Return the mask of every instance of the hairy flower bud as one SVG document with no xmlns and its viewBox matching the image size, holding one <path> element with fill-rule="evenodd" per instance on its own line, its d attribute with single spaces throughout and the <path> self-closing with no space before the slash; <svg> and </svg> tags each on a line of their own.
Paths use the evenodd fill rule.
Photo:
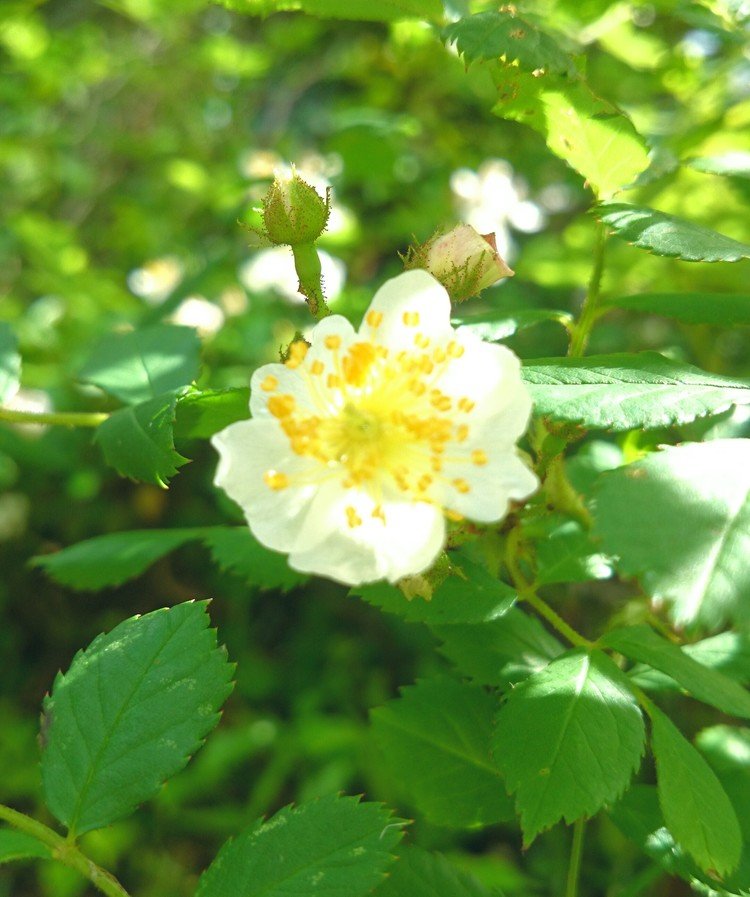
<svg viewBox="0 0 750 897">
<path fill-rule="evenodd" d="M 290 178 L 276 178 L 263 201 L 263 218 L 266 235 L 272 243 L 295 246 L 305 244 L 311 244 L 318 239 L 326 227 L 330 211 L 329 197 L 322 198 L 314 188 L 293 172 Z"/>
<path fill-rule="evenodd" d="M 459 225 L 446 233 L 436 233 L 424 244 L 410 248 L 404 261 L 406 270 L 420 268 L 428 271 L 443 285 L 454 303 L 462 302 L 476 295 L 502 278 L 512 276 L 513 272 L 497 252 L 494 234 L 481 235 L 470 225 Z"/>
</svg>

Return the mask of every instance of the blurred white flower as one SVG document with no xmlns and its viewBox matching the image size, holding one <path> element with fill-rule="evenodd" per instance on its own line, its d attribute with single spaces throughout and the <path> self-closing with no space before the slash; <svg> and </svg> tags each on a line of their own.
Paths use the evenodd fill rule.
<svg viewBox="0 0 750 897">
<path fill-rule="evenodd" d="M 387 579 L 392 582 L 430 567 L 445 542 L 446 518 L 492 522 L 502 519 L 511 501 L 527 498 L 538 486 L 536 477 L 519 458 L 515 444 L 528 424 L 532 400 L 520 377 L 520 362 L 507 347 L 487 343 L 450 325 L 451 305 L 445 289 L 427 272 L 414 269 L 387 282 L 375 296 L 358 332 L 343 316 L 328 316 L 312 329 L 311 344 L 294 342 L 287 363 L 263 365 L 251 378 L 251 419 L 233 424 L 212 438 L 220 456 L 215 482 L 242 508 L 253 534 L 267 547 L 289 554 L 290 567 L 351 584 Z"/>
<path fill-rule="evenodd" d="M 220 330 L 225 321 L 225 315 L 220 307 L 201 296 L 190 296 L 183 300 L 177 307 L 169 319 L 176 324 L 195 328 L 203 336 L 211 335 Z"/>
<path fill-rule="evenodd" d="M 35 413 L 47 413 L 54 411 L 52 401 L 48 393 L 42 390 L 26 388 L 20 388 L 15 395 L 4 403 L 5 408 L 12 410 Z M 46 424 L 24 424 L 11 424 L 19 432 L 32 437 L 39 436 L 48 429 Z"/>
<path fill-rule="evenodd" d="M 516 177 L 510 164 L 500 159 L 491 159 L 482 163 L 476 171 L 466 168 L 458 169 L 452 174 L 450 183 L 461 219 L 481 233 L 495 233 L 498 251 L 503 258 L 512 257 L 514 248 L 510 229 L 532 233 L 541 230 L 545 223 L 545 215 L 541 208 L 528 198 L 526 185 L 520 178 Z"/>
<path fill-rule="evenodd" d="M 184 272 L 179 260 L 173 257 L 164 257 L 147 262 L 141 267 L 130 272 L 127 279 L 128 286 L 133 293 L 150 304 L 157 305 L 164 301 L 172 292 L 182 279 Z"/>
<path fill-rule="evenodd" d="M 304 297 L 298 292 L 298 280 L 291 251 L 286 246 L 278 246 L 259 251 L 241 265 L 239 272 L 240 281 L 250 293 L 261 293 L 272 290 L 285 299 L 294 303 L 304 303 Z M 328 302 L 334 302 L 343 289 L 346 277 L 346 266 L 341 260 L 330 255 L 326 251 L 319 250 L 325 294 Z"/>
</svg>

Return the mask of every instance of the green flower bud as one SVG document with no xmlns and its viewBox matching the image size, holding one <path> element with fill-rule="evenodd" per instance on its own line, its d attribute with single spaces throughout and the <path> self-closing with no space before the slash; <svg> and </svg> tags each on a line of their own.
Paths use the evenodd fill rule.
<svg viewBox="0 0 750 897">
<path fill-rule="evenodd" d="M 330 211 L 329 194 L 324 198 L 319 195 L 315 189 L 303 180 L 294 171 L 289 179 L 276 178 L 263 201 L 263 215 L 265 234 L 272 243 L 291 245 L 310 244 L 319 238 L 326 227 Z"/>
</svg>

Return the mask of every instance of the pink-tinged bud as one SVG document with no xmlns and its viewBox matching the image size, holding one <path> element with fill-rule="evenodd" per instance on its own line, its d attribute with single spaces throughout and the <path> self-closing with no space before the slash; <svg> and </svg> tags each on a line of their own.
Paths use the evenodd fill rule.
<svg viewBox="0 0 750 897">
<path fill-rule="evenodd" d="M 470 225 L 459 225 L 446 233 L 437 233 L 422 245 L 410 248 L 404 261 L 405 269 L 421 268 L 427 270 L 445 287 L 453 302 L 462 302 L 476 295 L 502 278 L 512 276 L 513 272 L 497 252 L 495 234 L 481 235 Z"/>
<path fill-rule="evenodd" d="M 293 172 L 290 178 L 276 178 L 263 201 L 263 218 L 265 229 L 265 236 L 274 244 L 284 244 L 294 246 L 314 243 L 326 228 L 330 211 L 329 197 L 322 198 L 314 188 Z"/>
</svg>

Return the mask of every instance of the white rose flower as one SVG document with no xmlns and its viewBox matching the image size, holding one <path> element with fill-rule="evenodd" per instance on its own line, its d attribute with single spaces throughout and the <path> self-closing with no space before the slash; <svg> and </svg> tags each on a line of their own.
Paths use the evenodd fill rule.
<svg viewBox="0 0 750 897">
<path fill-rule="evenodd" d="M 528 425 L 531 399 L 521 379 L 519 359 L 506 347 L 487 343 L 450 325 L 451 304 L 444 288 L 426 271 L 412 270 L 387 282 L 376 294 L 358 332 L 343 316 L 329 316 L 313 327 L 310 344 L 295 342 L 287 364 L 265 364 L 251 377 L 251 419 L 232 424 L 211 440 L 221 456 L 215 481 L 243 509 L 252 532 L 264 546 L 289 554 L 290 567 L 353 585 L 384 579 L 393 582 L 429 568 L 445 543 L 446 517 L 491 523 L 506 515 L 510 501 L 526 499 L 539 485 L 536 477 L 519 458 L 515 444 Z"/>
</svg>

